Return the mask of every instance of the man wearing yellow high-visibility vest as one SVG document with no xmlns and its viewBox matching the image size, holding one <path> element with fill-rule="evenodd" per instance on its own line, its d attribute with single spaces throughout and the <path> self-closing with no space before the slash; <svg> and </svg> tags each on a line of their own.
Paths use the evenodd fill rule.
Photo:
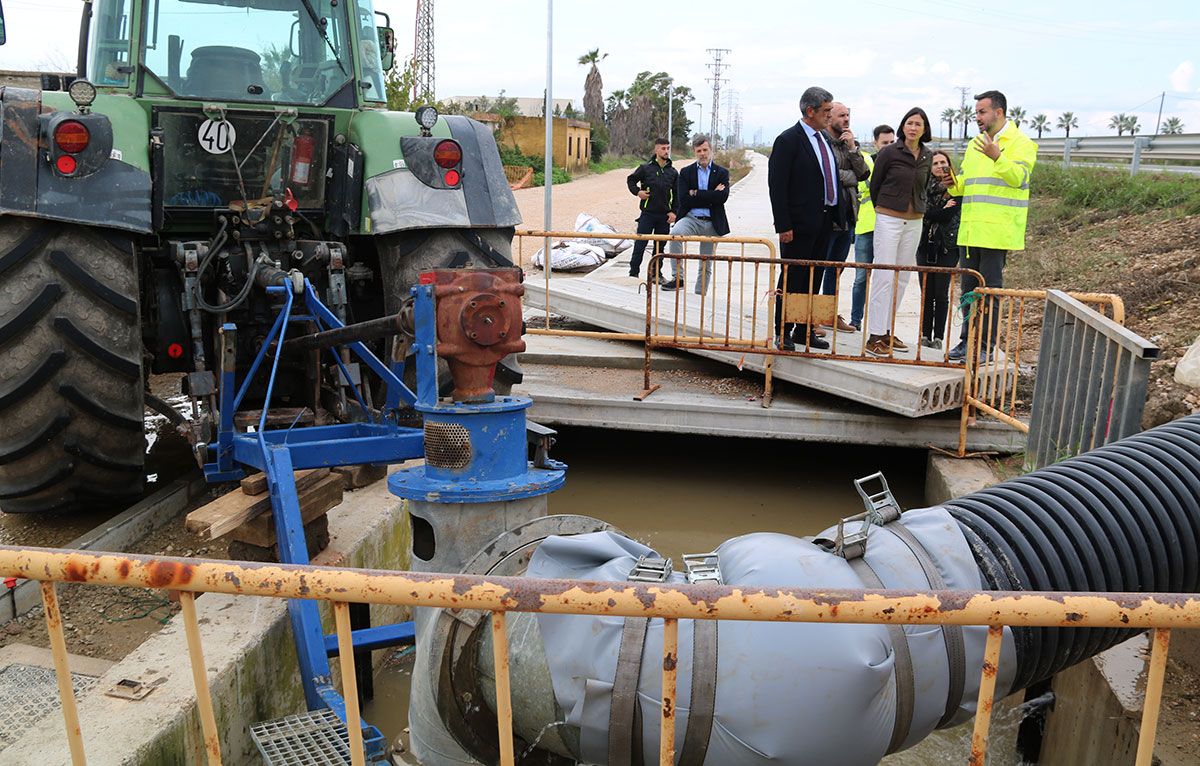
<svg viewBox="0 0 1200 766">
<path fill-rule="evenodd" d="M 875 214 L 873 204 L 869 197 L 869 179 L 859 182 L 858 189 L 860 207 L 855 232 L 855 262 L 860 263 L 873 263 L 874 256 L 873 245 L 873 236 L 875 224 Z M 852 290 L 852 306 L 850 323 L 856 330 L 860 330 L 863 317 L 866 294 L 867 269 L 857 269 Z M 894 129 L 890 125 L 882 124 L 875 127 L 873 133 L 876 153 L 889 144 L 894 142 L 896 137 Z M 868 155 L 864 150 L 863 155 L 869 170 L 874 168 L 874 154 Z"/>
<path fill-rule="evenodd" d="M 976 121 L 981 133 L 970 142 L 963 159 L 962 171 L 948 191 L 963 200 L 958 242 L 964 253 L 959 266 L 975 270 L 983 276 L 987 287 L 998 288 L 1003 286 L 1003 271 L 1008 251 L 1023 251 L 1030 193 L 1030 181 L 1037 154 L 1037 145 L 1006 117 L 1007 104 L 1005 96 L 998 91 L 990 90 L 976 96 Z M 997 311 L 986 311 L 981 344 L 981 361 L 990 358 L 991 350 L 997 342 Z M 966 355 L 968 324 L 964 322 L 960 343 L 947 353 L 950 361 L 963 361 Z M 978 286 L 975 278 L 963 275 L 961 292 L 964 296 Z M 976 310 L 984 309 L 983 304 L 976 304 Z"/>
</svg>

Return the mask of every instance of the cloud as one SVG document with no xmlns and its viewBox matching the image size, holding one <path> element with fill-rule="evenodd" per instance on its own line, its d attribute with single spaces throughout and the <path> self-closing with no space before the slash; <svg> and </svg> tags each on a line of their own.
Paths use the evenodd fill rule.
<svg viewBox="0 0 1200 766">
<path fill-rule="evenodd" d="M 1193 62 L 1189 60 L 1185 60 L 1179 64 L 1169 76 L 1169 80 L 1173 91 L 1186 91 L 1191 90 L 1191 83 L 1195 70 Z"/>
<path fill-rule="evenodd" d="M 911 61 L 900 61 L 894 62 L 891 66 L 891 74 L 895 77 L 907 79 L 913 79 L 925 76 L 929 70 L 924 56 L 921 56 Z"/>
</svg>

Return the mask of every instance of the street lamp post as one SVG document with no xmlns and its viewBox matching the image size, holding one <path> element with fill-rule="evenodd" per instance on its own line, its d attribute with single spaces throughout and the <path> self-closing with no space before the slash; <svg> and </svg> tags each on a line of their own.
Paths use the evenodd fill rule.
<svg viewBox="0 0 1200 766">
<path fill-rule="evenodd" d="M 668 157 L 670 157 L 673 140 L 673 80 L 669 80 L 668 85 L 668 115 L 667 136 L 669 151 Z"/>
</svg>

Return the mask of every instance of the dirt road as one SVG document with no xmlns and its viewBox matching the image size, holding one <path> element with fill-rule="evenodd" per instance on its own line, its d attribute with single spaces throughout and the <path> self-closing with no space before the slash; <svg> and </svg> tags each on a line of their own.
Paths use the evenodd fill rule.
<svg viewBox="0 0 1200 766">
<path fill-rule="evenodd" d="M 633 169 L 617 169 L 606 173 L 587 176 L 552 187 L 552 219 L 556 230 L 573 230 L 576 218 L 580 212 L 590 213 L 622 233 L 636 231 L 637 201 L 627 188 L 626 178 Z M 732 188 L 727 210 L 732 228 L 748 236 L 772 236 L 769 204 L 766 200 L 766 156 L 752 155 L 754 170 Z M 543 188 L 537 187 L 514 191 L 524 222 L 520 228 L 543 229 Z M 689 159 L 675 162 L 680 169 L 693 161 Z"/>
<path fill-rule="evenodd" d="M 581 212 L 588 212 L 620 231 L 633 231 L 636 226 L 635 220 L 637 215 L 636 198 L 629 193 L 625 180 L 632 169 L 616 169 L 605 173 L 584 176 L 565 184 L 552 186 L 552 200 L 554 229 L 573 231 L 577 215 Z M 514 192 L 524 222 L 520 228 L 543 229 L 543 187 L 536 187 L 518 190 Z"/>
</svg>

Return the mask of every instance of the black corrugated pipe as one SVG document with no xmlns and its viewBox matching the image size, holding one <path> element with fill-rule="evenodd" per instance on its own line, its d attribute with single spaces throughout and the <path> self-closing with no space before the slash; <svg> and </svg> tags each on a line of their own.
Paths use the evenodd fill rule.
<svg viewBox="0 0 1200 766">
<path fill-rule="evenodd" d="M 989 586 L 996 590 L 1148 592 L 1190 593 L 1200 589 L 1200 415 L 1193 415 L 944 504 L 963 529 Z M 1014 634 L 1018 665 L 1013 689 L 1027 687 L 1128 638 L 1136 632 L 1114 629 L 1016 628 Z"/>
</svg>

